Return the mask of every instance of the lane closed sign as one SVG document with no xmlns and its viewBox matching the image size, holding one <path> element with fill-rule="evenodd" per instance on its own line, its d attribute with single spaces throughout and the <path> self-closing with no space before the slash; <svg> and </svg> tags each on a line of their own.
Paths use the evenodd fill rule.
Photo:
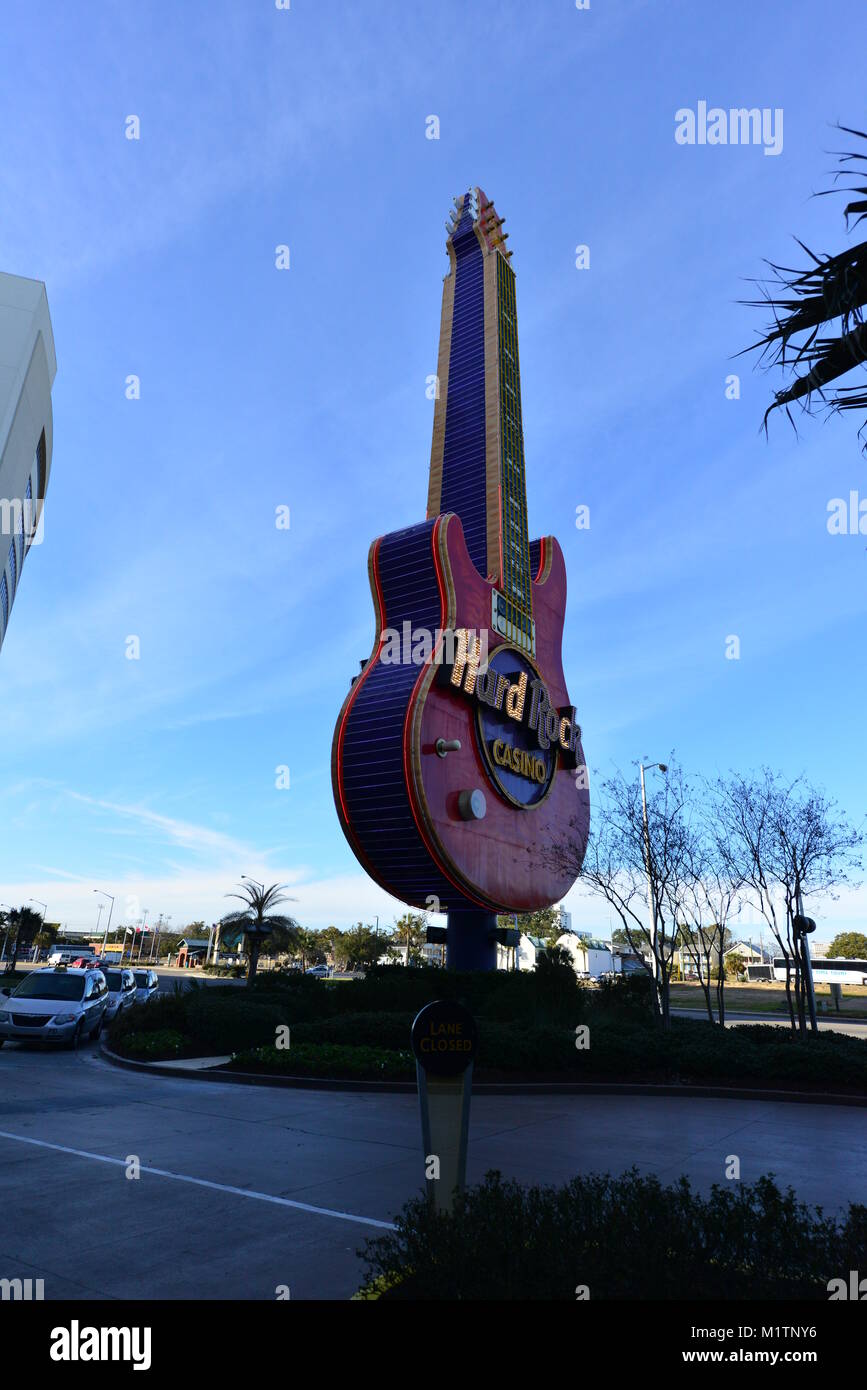
<svg viewBox="0 0 867 1390">
<path fill-rule="evenodd" d="M 442 1000 L 424 1006 L 412 1024 L 411 1043 L 417 1062 L 427 1074 L 435 1076 L 456 1076 L 465 1071 L 475 1058 L 478 1048 L 478 1032 L 474 1018 L 465 1007 L 454 1001 Z"/>
</svg>

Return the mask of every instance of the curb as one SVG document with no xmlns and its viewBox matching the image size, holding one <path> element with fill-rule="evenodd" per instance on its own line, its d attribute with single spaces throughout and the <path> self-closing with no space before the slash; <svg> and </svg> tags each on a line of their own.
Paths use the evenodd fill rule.
<svg viewBox="0 0 867 1390">
<path fill-rule="evenodd" d="M 765 1101 L 820 1105 L 867 1107 L 867 1096 L 793 1091 L 690 1085 L 588 1082 L 538 1083 L 475 1083 L 471 1094 L 492 1096 L 527 1095 L 553 1096 L 568 1095 L 623 1095 Z M 101 1042 L 100 1053 L 112 1065 L 146 1074 L 222 1083 L 326 1091 L 396 1094 L 417 1094 L 417 1083 L 340 1080 L 327 1078 L 270 1076 L 263 1074 L 171 1067 L 156 1063 L 139 1062 L 119 1056 Z"/>
</svg>

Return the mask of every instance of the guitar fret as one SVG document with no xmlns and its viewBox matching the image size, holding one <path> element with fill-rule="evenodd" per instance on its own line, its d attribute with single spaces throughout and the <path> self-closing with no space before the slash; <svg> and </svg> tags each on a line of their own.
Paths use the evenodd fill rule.
<svg viewBox="0 0 867 1390">
<path fill-rule="evenodd" d="M 509 629 L 525 643 L 530 637 L 532 618 L 532 602 L 523 446 L 514 275 L 505 259 L 497 256 L 497 281 L 499 320 L 499 371 L 501 426 L 501 474 L 503 505 L 502 527 L 503 565 L 502 586 L 509 603 Z"/>
</svg>

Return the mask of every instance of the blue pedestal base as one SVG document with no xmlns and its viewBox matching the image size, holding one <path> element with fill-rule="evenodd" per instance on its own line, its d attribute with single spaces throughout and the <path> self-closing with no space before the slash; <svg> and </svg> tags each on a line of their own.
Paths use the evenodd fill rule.
<svg viewBox="0 0 867 1390">
<path fill-rule="evenodd" d="M 468 905 L 466 908 L 450 908 L 448 912 L 446 953 L 448 969 L 467 971 L 474 970 L 495 970 L 497 965 L 497 948 L 493 933 L 497 925 L 497 915 Z"/>
</svg>

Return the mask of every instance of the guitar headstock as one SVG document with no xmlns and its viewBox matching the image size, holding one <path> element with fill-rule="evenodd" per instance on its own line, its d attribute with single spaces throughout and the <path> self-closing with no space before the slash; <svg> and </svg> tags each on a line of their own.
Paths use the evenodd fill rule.
<svg viewBox="0 0 867 1390">
<path fill-rule="evenodd" d="M 503 232 L 504 218 L 498 216 L 493 200 L 488 199 L 481 188 L 473 187 L 455 198 L 450 220 L 445 223 L 449 242 L 471 230 L 475 230 L 489 251 L 499 251 L 508 261 L 513 253 L 506 249 L 505 243 L 509 234 Z"/>
</svg>

